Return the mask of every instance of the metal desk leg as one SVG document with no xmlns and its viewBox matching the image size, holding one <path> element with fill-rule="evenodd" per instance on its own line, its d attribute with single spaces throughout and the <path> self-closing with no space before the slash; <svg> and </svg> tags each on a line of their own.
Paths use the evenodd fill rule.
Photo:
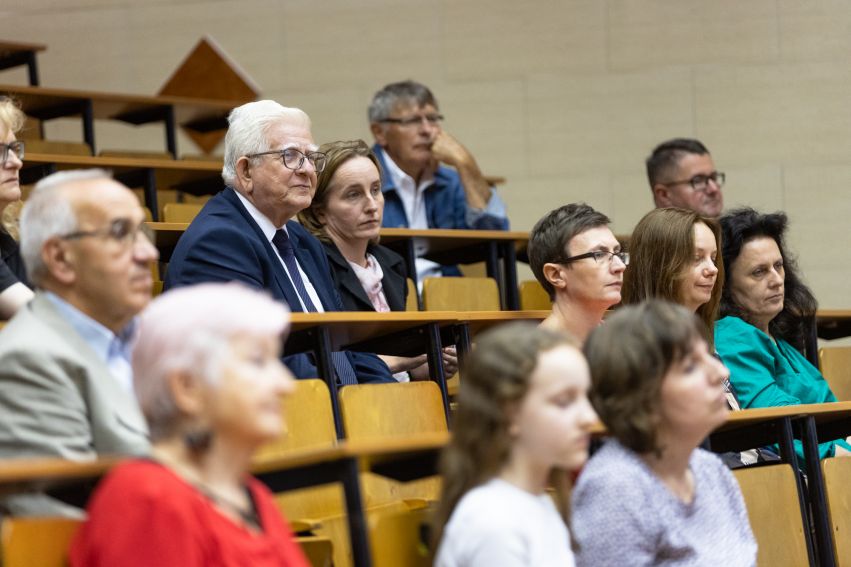
<svg viewBox="0 0 851 567">
<path fill-rule="evenodd" d="M 409 278 L 411 278 L 414 284 L 414 290 L 416 294 L 418 310 L 422 311 L 424 308 L 421 294 L 419 293 L 418 276 L 416 266 L 416 253 L 413 238 L 409 238 L 405 241 L 404 252 L 404 259 Z"/>
<path fill-rule="evenodd" d="M 32 86 L 39 86 L 39 76 L 37 62 L 37 57 L 35 52 L 28 53 L 27 61 L 29 84 Z"/>
<path fill-rule="evenodd" d="M 516 263 L 516 258 L 515 243 L 511 241 L 501 243 L 502 249 L 503 275 L 504 283 L 506 308 L 509 310 L 520 310 Z"/>
<path fill-rule="evenodd" d="M 465 366 L 467 358 L 472 348 L 469 327 L 468 323 L 463 322 L 454 325 L 453 331 L 458 359 L 459 367 L 462 370 Z"/>
<path fill-rule="evenodd" d="M 168 152 L 171 153 L 174 159 L 178 159 L 177 150 L 176 132 L 174 106 L 169 105 L 164 113 L 164 122 L 166 146 Z"/>
<path fill-rule="evenodd" d="M 371 555 L 369 545 L 367 523 L 364 516 L 364 509 L 360 489 L 358 464 L 356 459 L 348 459 L 344 465 L 344 471 L 342 481 L 345 497 L 350 540 L 354 565 L 358 567 L 371 567 Z"/>
<path fill-rule="evenodd" d="M 315 340 L 315 354 L 318 372 L 321 378 L 327 385 L 330 393 L 332 412 L 334 419 L 336 433 L 338 439 L 343 439 L 345 436 L 339 405 L 337 379 L 333 364 L 330 337 L 327 327 L 320 326 L 313 331 Z"/>
<path fill-rule="evenodd" d="M 97 151 L 95 143 L 95 139 L 93 117 L 93 104 L 91 98 L 82 103 L 81 108 L 83 135 L 84 140 L 89 146 L 93 155 L 97 155 Z"/>
<path fill-rule="evenodd" d="M 154 168 L 147 168 L 144 173 L 144 189 L 145 201 L 150 210 L 153 221 L 158 221 L 159 219 L 158 199 L 156 187 L 156 174 Z"/>
<path fill-rule="evenodd" d="M 814 566 L 818 565 L 812 534 L 809 528 L 810 509 L 808 496 L 799 469 L 797 456 L 794 449 L 792 425 L 790 418 L 786 417 L 779 423 L 780 431 L 779 448 L 782 462 L 790 464 L 793 468 L 799 502 L 800 513 L 804 524 L 804 536 L 810 565 Z"/>
<path fill-rule="evenodd" d="M 497 282 L 502 310 L 506 308 L 506 291 L 499 265 L 499 255 L 498 244 L 493 241 L 485 244 L 485 259 L 487 276 L 493 278 Z"/>
<path fill-rule="evenodd" d="M 441 392 L 447 424 L 450 424 L 450 410 L 445 372 L 442 363 L 442 346 L 439 327 L 437 323 L 431 323 L 426 326 L 427 340 L 428 345 L 427 350 L 427 357 L 431 379 L 436 382 Z"/>
<path fill-rule="evenodd" d="M 818 445 L 818 438 L 814 416 L 807 416 L 802 419 L 804 454 L 806 459 L 807 485 L 815 529 L 816 547 L 820 566 L 831 567 L 835 566 L 834 546 L 831 527 L 828 515 L 823 476 L 820 463 Z"/>
</svg>

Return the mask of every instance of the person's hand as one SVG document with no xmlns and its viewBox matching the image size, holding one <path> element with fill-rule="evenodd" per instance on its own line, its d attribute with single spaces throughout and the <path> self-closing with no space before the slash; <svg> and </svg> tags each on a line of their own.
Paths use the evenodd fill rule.
<svg viewBox="0 0 851 567">
<path fill-rule="evenodd" d="M 439 161 L 457 168 L 461 167 L 471 161 L 472 157 L 468 150 L 455 138 L 445 131 L 441 130 L 437 134 L 432 142 L 431 151 L 435 159 Z"/>
<path fill-rule="evenodd" d="M 442 348 L 442 359 L 445 377 L 449 378 L 457 372 L 458 368 L 457 354 L 454 346 Z M 430 374 L 427 362 L 410 370 L 411 379 L 415 381 L 420 380 L 430 380 Z"/>
<path fill-rule="evenodd" d="M 453 376 L 458 370 L 458 359 L 455 345 L 443 348 L 442 357 L 444 367 L 444 371 L 447 378 Z"/>
</svg>

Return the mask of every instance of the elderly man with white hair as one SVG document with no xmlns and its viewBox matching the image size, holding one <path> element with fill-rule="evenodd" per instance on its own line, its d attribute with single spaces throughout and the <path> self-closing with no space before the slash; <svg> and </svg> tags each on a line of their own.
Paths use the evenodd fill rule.
<svg viewBox="0 0 851 567">
<path fill-rule="evenodd" d="M 321 243 L 292 218 L 310 205 L 316 188 L 317 175 L 325 166 L 326 156 L 320 152 L 312 137 L 310 118 L 302 111 L 265 100 L 239 106 L 230 113 L 222 175 L 227 187 L 207 203 L 178 242 L 170 262 L 165 281 L 165 289 L 198 283 L 236 281 L 269 291 L 274 299 L 288 303 L 292 311 L 311 312 L 342 311 L 342 302 L 331 278 L 331 271 Z M 373 354 L 343 352 L 332 354 L 338 384 L 394 381 L 387 365 Z M 298 378 L 316 377 L 318 373 L 312 360 L 306 354 L 286 357 L 285 362 Z"/>
<path fill-rule="evenodd" d="M 59 172 L 39 181 L 26 204 L 21 219 L 21 252 L 31 280 L 37 289 L 34 299 L 18 312 L 0 334 L 0 458 L 52 456 L 76 460 L 86 460 L 110 454 L 144 454 L 149 447 L 146 425 L 133 393 L 129 349 L 135 328 L 135 317 L 150 301 L 152 285 L 151 266 L 159 257 L 145 230 L 143 210 L 134 194 L 101 170 Z M 36 496 L 6 499 L 1 506 L 11 514 L 62 513 L 56 502 Z"/>
</svg>

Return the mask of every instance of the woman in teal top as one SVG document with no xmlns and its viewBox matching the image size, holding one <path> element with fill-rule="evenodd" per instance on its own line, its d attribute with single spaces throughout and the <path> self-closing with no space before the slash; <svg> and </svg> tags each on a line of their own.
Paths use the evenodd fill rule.
<svg viewBox="0 0 851 567">
<path fill-rule="evenodd" d="M 798 349 L 804 343 L 804 315 L 816 312 L 817 304 L 813 294 L 798 277 L 796 267 L 784 251 L 783 239 L 787 223 L 786 214 L 780 213 L 762 215 L 748 207 L 730 212 L 721 218 L 723 234 L 723 256 L 726 278 L 721 301 L 721 319 L 715 324 L 715 345 L 718 353 L 731 373 L 730 379 L 743 408 L 754 408 L 838 401 L 817 369 L 802 356 Z M 851 445 L 844 439 L 819 444 L 820 458 L 851 455 Z M 800 442 L 795 441 L 798 459 L 803 463 L 803 454 Z"/>
</svg>

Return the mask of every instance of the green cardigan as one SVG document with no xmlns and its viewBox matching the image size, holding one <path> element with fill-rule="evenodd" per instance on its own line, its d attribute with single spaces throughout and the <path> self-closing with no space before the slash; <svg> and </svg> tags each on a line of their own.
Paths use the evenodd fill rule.
<svg viewBox="0 0 851 567">
<path fill-rule="evenodd" d="M 837 401 L 821 374 L 804 356 L 783 339 L 774 340 L 759 329 L 739 318 L 727 316 L 715 323 L 715 347 L 723 362 L 731 372 L 730 379 L 743 409 L 803 404 L 833 402 Z M 843 439 L 819 444 L 820 458 L 833 457 L 837 444 L 851 451 L 851 447 Z M 800 465 L 804 462 L 801 442 L 796 440 L 795 447 Z"/>
</svg>

